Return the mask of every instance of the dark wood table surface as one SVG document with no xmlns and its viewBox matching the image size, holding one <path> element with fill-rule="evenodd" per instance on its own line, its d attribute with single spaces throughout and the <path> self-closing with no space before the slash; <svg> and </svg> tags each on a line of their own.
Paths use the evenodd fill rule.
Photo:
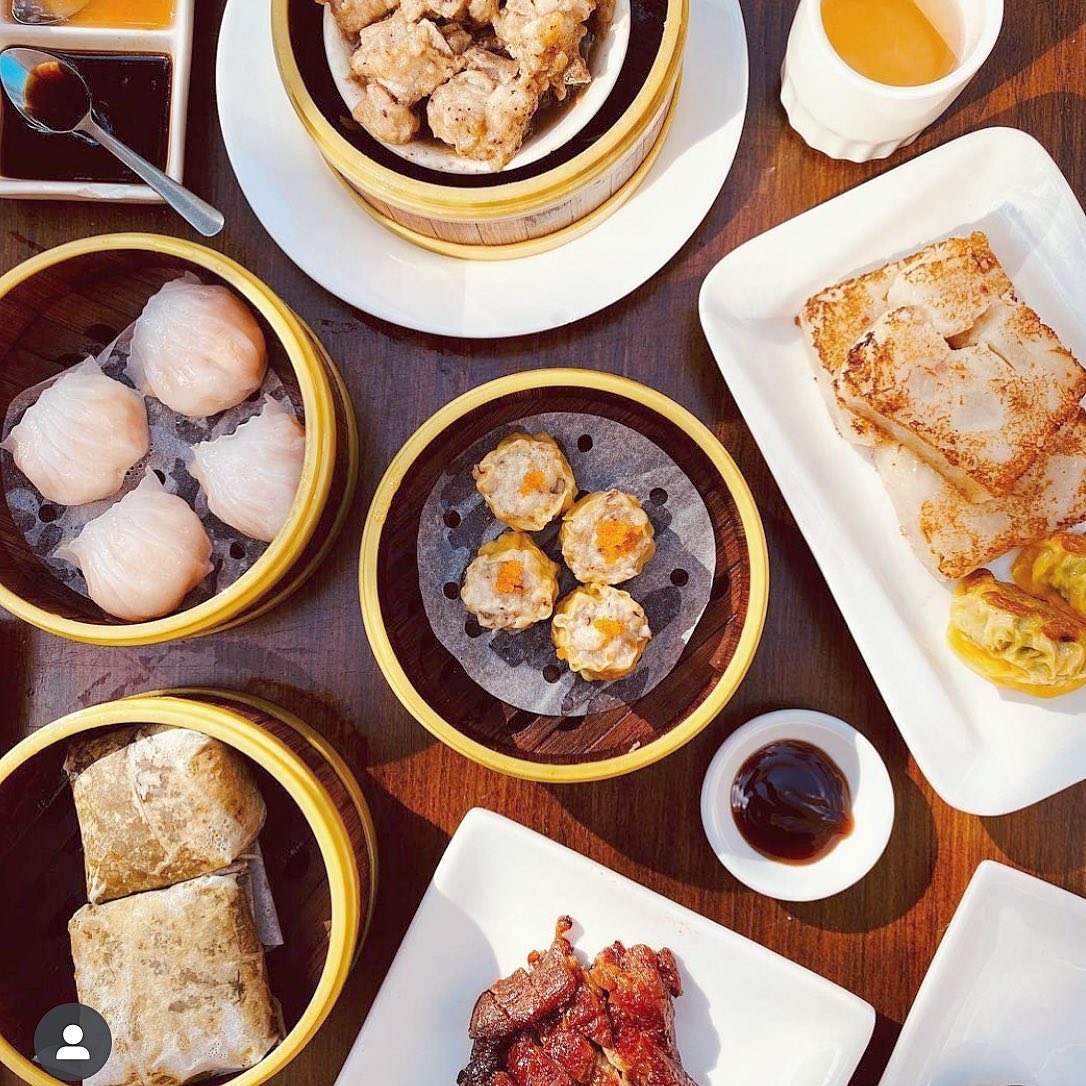
<svg viewBox="0 0 1086 1086">
<path fill-rule="evenodd" d="M 1086 894 L 1086 786 L 1081 785 L 1015 816 L 981 819 L 955 812 L 936 797 L 911 760 L 802 538 L 714 364 L 695 309 L 699 285 L 717 260 L 758 233 L 906 159 L 979 127 L 1010 124 L 1032 133 L 1049 149 L 1081 198 L 1086 195 L 1086 6 L 1082 0 L 1008 0 L 1005 30 L 991 60 L 946 117 L 910 149 L 879 165 L 835 163 L 808 149 L 788 127 L 778 101 L 779 71 L 794 3 L 743 0 L 752 65 L 750 112 L 734 169 L 706 221 L 668 267 L 623 302 L 574 325 L 542 335 L 484 343 L 425 336 L 376 320 L 328 295 L 289 262 L 252 215 L 234 179 L 218 129 L 214 91 L 215 49 L 223 0 L 199 0 L 190 110 L 187 182 L 226 211 L 228 228 L 213 244 L 263 277 L 317 330 L 347 378 L 361 424 L 364 466 L 353 517 L 328 563 L 297 599 L 261 621 L 218 637 L 153 648 L 110 650 L 67 643 L 0 616 L 0 709 L 33 730 L 70 710 L 141 690 L 181 684 L 214 684 L 256 692 L 292 708 L 331 737 L 354 766 L 376 818 L 383 875 L 373 933 L 333 1015 L 302 1055 L 276 1080 L 284 1086 L 333 1083 L 451 833 L 474 805 L 501 811 L 853 990 L 877 1008 L 880 1024 L 854 1084 L 874 1086 L 947 924 L 978 862 L 991 857 Z M 365 639 L 355 591 L 358 545 L 369 498 L 394 452 L 432 411 L 468 388 L 503 374 L 557 363 L 616 371 L 649 384 L 679 401 L 714 429 L 750 480 L 769 538 L 773 587 L 765 635 L 749 676 L 719 719 L 686 748 L 654 767 L 614 782 L 554 788 L 507 779 L 468 762 L 434 740 L 403 710 L 381 677 Z M 755 714 L 785 706 L 805 706 L 841 715 L 876 744 L 893 777 L 899 813 L 889 850 L 876 870 L 855 888 L 826 902 L 789 906 L 752 894 L 725 873 L 704 839 L 699 816 L 699 786 L 712 754 L 734 728 Z M 52 245 L 90 234 L 135 229 L 194 236 L 163 208 L 0 202 L 0 271 Z M 0 1085 L 17 1081 L 0 1069 Z"/>
</svg>

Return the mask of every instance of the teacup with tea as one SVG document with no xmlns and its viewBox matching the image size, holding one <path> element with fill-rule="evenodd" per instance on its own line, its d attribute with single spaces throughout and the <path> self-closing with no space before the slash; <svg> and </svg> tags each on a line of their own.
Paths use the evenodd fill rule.
<svg viewBox="0 0 1086 1086">
<path fill-rule="evenodd" d="M 951 105 L 991 53 L 1003 22 L 1003 0 L 800 0 L 783 69 L 782 99 L 791 123 L 808 144 L 832 157 L 861 161 L 884 157 L 914 139 Z"/>
</svg>

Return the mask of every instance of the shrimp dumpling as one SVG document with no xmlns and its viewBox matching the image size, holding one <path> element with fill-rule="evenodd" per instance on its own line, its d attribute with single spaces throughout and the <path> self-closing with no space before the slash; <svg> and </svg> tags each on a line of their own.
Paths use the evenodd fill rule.
<svg viewBox="0 0 1086 1086">
<path fill-rule="evenodd" d="M 204 418 L 232 408 L 261 387 L 267 366 L 265 335 L 248 307 L 232 292 L 223 286 L 203 284 L 189 276 L 166 283 L 147 303 L 133 330 L 128 371 L 137 387 L 172 410 L 187 417 Z"/>
<path fill-rule="evenodd" d="M 210 510 L 218 518 L 251 538 L 271 543 L 286 521 L 297 492 L 305 457 L 305 431 L 299 421 L 277 401 L 269 398 L 260 414 L 246 421 L 232 433 L 196 446 L 190 471 L 206 493 Z"/>
<path fill-rule="evenodd" d="M 204 580 L 211 571 L 212 544 L 198 516 L 182 498 L 167 492 L 154 474 L 148 473 L 139 486 L 94 520 L 85 525 L 80 535 L 58 549 L 57 556 L 77 566 L 83 573 L 91 600 L 109 614 L 124 621 L 141 622 L 173 613 L 191 590 Z"/>
<path fill-rule="evenodd" d="M 146 455 L 151 440 L 143 395 L 104 374 L 96 361 L 89 359 L 67 371 L 39 395 L 2 445 L 12 455 L 16 464 L 45 499 L 69 507 L 108 498 L 120 489 L 128 471 Z"/>
</svg>

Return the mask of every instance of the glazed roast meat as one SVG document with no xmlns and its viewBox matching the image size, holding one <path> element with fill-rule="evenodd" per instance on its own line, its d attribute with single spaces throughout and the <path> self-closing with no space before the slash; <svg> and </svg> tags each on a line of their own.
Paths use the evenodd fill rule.
<svg viewBox="0 0 1086 1086">
<path fill-rule="evenodd" d="M 493 984 L 476 1002 L 468 1031 L 473 1043 L 470 1062 L 458 1077 L 458 1086 L 697 1086 L 683 1069 L 674 1030 L 674 999 L 681 994 L 681 982 L 674 957 L 668 949 L 656 952 L 645 946 L 625 947 L 619 942 L 601 952 L 589 970 L 581 965 L 566 937 L 573 924 L 567 916 L 557 922 L 554 942 L 545 952 L 529 955 L 528 966 Z"/>
</svg>

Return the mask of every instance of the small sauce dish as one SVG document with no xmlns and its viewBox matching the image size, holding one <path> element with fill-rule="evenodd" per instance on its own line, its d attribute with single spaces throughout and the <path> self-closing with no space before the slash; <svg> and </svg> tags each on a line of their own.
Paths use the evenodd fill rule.
<svg viewBox="0 0 1086 1086">
<path fill-rule="evenodd" d="M 821 900 L 846 890 L 865 876 L 878 862 L 888 843 L 894 822 L 895 804 L 891 779 L 877 751 L 865 737 L 840 719 L 812 710 L 786 709 L 759 716 L 738 729 L 720 748 L 706 774 L 701 797 L 702 817 L 706 835 L 722 864 L 735 878 L 757 892 L 778 900 L 799 902 Z M 774 858 L 752 847 L 740 829 L 732 803 L 734 782 L 753 756 L 770 745 L 795 742 L 812 746 L 827 757 L 846 779 L 851 801 L 852 829 L 818 858 L 805 863 Z"/>
</svg>

